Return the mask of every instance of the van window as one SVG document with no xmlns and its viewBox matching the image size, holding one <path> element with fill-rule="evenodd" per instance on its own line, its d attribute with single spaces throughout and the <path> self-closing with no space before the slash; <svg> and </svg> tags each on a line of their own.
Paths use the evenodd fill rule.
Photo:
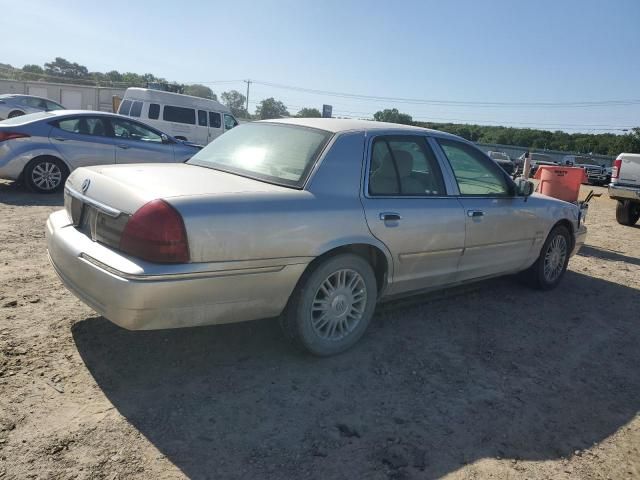
<svg viewBox="0 0 640 480">
<path fill-rule="evenodd" d="M 181 107 L 165 105 L 163 111 L 163 120 L 172 122 L 190 124 L 195 125 L 195 110 L 193 109 Z"/>
<path fill-rule="evenodd" d="M 219 113 L 213 112 L 209 112 L 209 123 L 212 128 L 220 128 L 221 126 L 221 116 Z"/>
<path fill-rule="evenodd" d="M 120 105 L 118 112 L 119 114 L 124 115 L 129 115 L 129 113 L 131 106 L 132 102 L 129 100 L 123 100 Z"/>
<path fill-rule="evenodd" d="M 198 125 L 207 127 L 207 112 L 200 110 L 198 110 Z"/>
<path fill-rule="evenodd" d="M 140 117 L 142 109 L 143 103 L 144 102 L 138 101 L 134 101 L 132 104 L 131 109 L 129 115 L 133 117 Z"/>
<path fill-rule="evenodd" d="M 151 119 L 157 119 L 159 118 L 160 106 L 159 104 L 155 104 L 153 103 L 149 105 L 148 118 Z"/>
<path fill-rule="evenodd" d="M 236 125 L 237 127 L 237 122 L 233 116 L 224 113 L 225 130 L 233 129 Z"/>
</svg>

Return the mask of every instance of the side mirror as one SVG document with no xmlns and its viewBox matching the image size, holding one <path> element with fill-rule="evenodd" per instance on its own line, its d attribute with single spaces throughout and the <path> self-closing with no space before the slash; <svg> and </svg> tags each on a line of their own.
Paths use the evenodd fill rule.
<svg viewBox="0 0 640 480">
<path fill-rule="evenodd" d="M 534 191 L 535 187 L 532 181 L 521 178 L 516 180 L 516 187 L 517 195 L 526 197 L 531 196 Z"/>
<path fill-rule="evenodd" d="M 163 144 L 171 143 L 170 139 L 169 138 L 166 134 L 161 134 L 161 139 Z"/>
</svg>

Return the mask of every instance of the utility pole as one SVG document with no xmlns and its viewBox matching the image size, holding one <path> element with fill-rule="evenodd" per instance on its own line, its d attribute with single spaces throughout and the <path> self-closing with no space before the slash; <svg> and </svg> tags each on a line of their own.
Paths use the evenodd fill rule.
<svg viewBox="0 0 640 480">
<path fill-rule="evenodd" d="M 249 113 L 248 106 L 249 102 L 250 84 L 252 83 L 250 79 L 248 79 L 244 81 L 247 85 L 246 102 L 246 108 L 247 114 Z"/>
</svg>

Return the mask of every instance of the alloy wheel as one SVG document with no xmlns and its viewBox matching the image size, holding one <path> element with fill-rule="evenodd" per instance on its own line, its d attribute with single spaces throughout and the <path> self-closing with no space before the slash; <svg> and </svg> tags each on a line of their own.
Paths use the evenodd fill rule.
<svg viewBox="0 0 640 480">
<path fill-rule="evenodd" d="M 544 262 L 544 277 L 547 282 L 552 283 L 557 280 L 563 271 L 567 256 L 567 243 L 566 238 L 562 235 L 556 235 L 550 243 L 545 253 Z"/>
<path fill-rule="evenodd" d="M 56 189 L 60 184 L 62 180 L 62 172 L 59 166 L 53 162 L 45 161 L 37 164 L 33 169 L 31 173 L 31 179 L 34 185 L 44 191 L 51 191 Z"/>
</svg>

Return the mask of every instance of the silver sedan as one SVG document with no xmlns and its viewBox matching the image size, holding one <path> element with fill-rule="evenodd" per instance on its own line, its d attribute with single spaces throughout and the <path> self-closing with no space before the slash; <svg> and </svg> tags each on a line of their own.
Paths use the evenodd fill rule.
<svg viewBox="0 0 640 480">
<path fill-rule="evenodd" d="M 44 98 L 35 96 L 18 94 L 2 94 L 0 97 L 0 120 L 20 116 L 31 113 L 46 111 L 64 110 L 66 108 L 54 101 Z"/>
<path fill-rule="evenodd" d="M 155 129 L 128 117 L 102 112 L 62 110 L 61 111 L 35 113 L 16 117 L 0 122 L 0 178 L 23 181 L 33 191 L 39 193 L 50 193 L 60 190 L 70 172 L 79 167 L 95 165 L 152 162 L 184 162 L 200 150 L 198 146 L 174 139 Z"/>
<path fill-rule="evenodd" d="M 419 128 L 373 122 L 330 119 L 292 119 L 249 123 L 224 134 L 184 164 L 109 166 L 77 169 L 68 179 L 65 190 L 65 209 L 52 214 L 46 223 L 50 260 L 65 285 L 91 308 L 126 329 L 159 329 L 225 323 L 279 316 L 286 336 L 316 355 L 331 355 L 349 348 L 362 336 L 380 299 L 461 284 L 495 276 L 521 272 L 523 278 L 538 289 L 552 289 L 561 281 L 571 255 L 585 242 L 586 228 L 578 206 L 532 193 L 532 183 L 522 180 L 516 182 L 471 143 L 449 134 Z"/>
</svg>

